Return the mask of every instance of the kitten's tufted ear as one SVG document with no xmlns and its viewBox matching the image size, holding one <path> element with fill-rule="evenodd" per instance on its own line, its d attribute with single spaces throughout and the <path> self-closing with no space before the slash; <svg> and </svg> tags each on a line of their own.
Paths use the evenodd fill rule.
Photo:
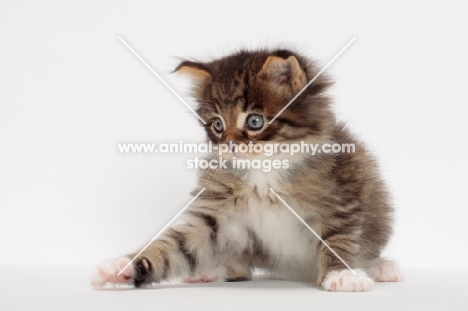
<svg viewBox="0 0 468 311">
<path fill-rule="evenodd" d="M 190 77 L 195 84 L 201 84 L 211 77 L 211 72 L 210 68 L 206 65 L 202 63 L 199 63 L 191 61 L 183 61 L 178 65 L 174 71 L 175 72 L 184 74 Z"/>
<path fill-rule="evenodd" d="M 263 78 L 272 84 L 276 88 L 288 88 L 294 94 L 298 92 L 306 85 L 307 81 L 305 73 L 300 66 L 296 57 L 291 55 L 287 59 L 277 56 L 269 56 L 266 60 L 259 74 Z"/>
</svg>

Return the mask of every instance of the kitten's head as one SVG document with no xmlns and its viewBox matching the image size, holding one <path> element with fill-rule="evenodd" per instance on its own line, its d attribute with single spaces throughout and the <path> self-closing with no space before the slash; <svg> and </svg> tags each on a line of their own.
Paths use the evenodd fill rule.
<svg viewBox="0 0 468 311">
<path fill-rule="evenodd" d="M 215 143 L 247 143 L 251 141 L 255 143 L 266 143 L 302 141 L 320 142 L 327 137 L 334 123 L 334 118 L 328 106 L 329 100 L 323 93 L 331 83 L 323 75 L 319 76 L 299 97 L 270 124 L 268 124 L 281 110 L 319 71 L 315 66 L 299 55 L 288 50 L 278 50 L 274 51 L 244 51 L 206 63 L 190 61 L 183 61 L 174 71 L 190 75 L 194 86 L 194 95 L 199 104 L 197 112 L 207 123 L 205 127 L 208 137 Z"/>
</svg>

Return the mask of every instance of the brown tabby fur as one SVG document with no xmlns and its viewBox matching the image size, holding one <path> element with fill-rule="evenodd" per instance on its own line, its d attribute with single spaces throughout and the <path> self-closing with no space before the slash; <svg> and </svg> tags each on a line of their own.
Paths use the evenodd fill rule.
<svg viewBox="0 0 468 311">
<path fill-rule="evenodd" d="M 286 50 L 265 51 L 244 51 L 207 63 L 184 61 L 176 68 L 176 72 L 187 73 L 194 82 L 194 95 L 199 103 L 197 112 L 207 123 L 205 127 L 208 138 L 215 143 L 233 142 L 294 142 L 298 141 L 319 142 L 355 143 L 356 153 L 322 154 L 305 157 L 293 162 L 290 168 L 279 173 L 278 181 L 265 187 L 272 187 L 351 267 L 365 267 L 368 262 L 378 259 L 391 234 L 392 208 L 374 160 L 359 141 L 354 138 L 342 124 L 337 123 L 329 105 L 330 101 L 325 92 L 331 83 L 323 74 L 316 80 L 270 125 L 266 125 L 318 71 L 315 65 L 296 53 Z M 296 247 L 310 249 L 310 263 L 292 256 L 285 259 L 266 243 L 244 216 L 250 211 L 281 211 L 285 208 L 272 193 L 249 181 L 252 175 L 247 170 L 233 169 L 209 169 L 199 171 L 199 184 L 193 193 L 197 193 L 202 187 L 207 189 L 190 207 L 184 215 L 185 222 L 171 228 L 142 253 L 134 263 L 133 283 L 137 286 L 174 277 L 196 277 L 205 267 L 222 266 L 226 268 L 225 281 L 250 280 L 252 268 L 261 268 L 291 279 L 304 279 L 321 283 L 329 271 L 344 269 L 343 264 L 298 221 L 297 230 L 305 236 L 308 242 Z M 237 116 L 243 112 L 255 112 L 265 116 L 265 129 L 259 134 L 236 127 Z M 220 135 L 214 132 L 212 122 L 220 114 L 225 121 L 225 131 Z M 279 230 L 290 230 L 280 223 L 275 224 Z"/>
</svg>

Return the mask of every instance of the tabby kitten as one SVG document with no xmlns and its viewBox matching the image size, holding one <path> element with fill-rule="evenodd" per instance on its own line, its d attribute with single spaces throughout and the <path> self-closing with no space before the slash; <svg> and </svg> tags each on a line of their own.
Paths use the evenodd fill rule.
<svg viewBox="0 0 468 311">
<path fill-rule="evenodd" d="M 320 153 L 313 155 L 303 153 L 291 155 L 278 152 L 269 157 L 257 153 L 238 154 L 235 149 L 222 155 L 232 167 L 200 170 L 198 185 L 192 194 L 207 188 L 192 204 L 182 216 L 183 221 L 167 230 L 145 250 L 120 276 L 116 274 L 129 263 L 134 253 L 100 264 L 92 279 L 92 285 L 97 288 L 107 283 L 127 283 L 137 287 L 174 278 L 184 279 L 189 282 L 226 281 L 246 281 L 252 279 L 252 269 L 259 268 L 281 278 L 314 282 L 327 291 L 366 291 L 371 289 L 375 281 L 399 281 L 403 278 L 396 264 L 380 258 L 381 251 L 388 241 L 392 231 L 393 210 L 374 160 L 362 144 L 353 137 L 344 126 L 336 121 L 325 92 L 332 83 L 322 74 L 272 123 L 267 124 L 319 71 L 314 64 L 298 54 L 288 50 L 258 51 L 242 51 L 208 63 L 184 61 L 174 71 L 189 75 L 194 85 L 194 95 L 199 104 L 197 112 L 208 123 L 204 126 L 209 140 L 216 144 L 231 142 L 244 143 L 251 141 L 257 143 L 355 143 L 355 153 Z M 289 167 L 270 170 L 233 168 L 232 159 L 237 156 L 252 159 L 288 159 Z M 352 272 L 292 214 L 269 188 L 273 189 L 351 268 Z"/>
</svg>

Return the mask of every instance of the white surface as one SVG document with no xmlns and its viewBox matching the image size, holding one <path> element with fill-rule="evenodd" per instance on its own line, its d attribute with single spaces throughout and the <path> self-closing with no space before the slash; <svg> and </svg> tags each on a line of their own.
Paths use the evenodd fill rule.
<svg viewBox="0 0 468 311">
<path fill-rule="evenodd" d="M 85 266 L 1 266 L 0 271 L 0 310 L 10 311 L 23 310 L 139 310 L 297 310 L 448 310 L 467 310 L 466 302 L 468 270 L 442 269 L 434 269 L 404 270 L 405 280 L 401 283 L 377 283 L 375 288 L 370 292 L 362 293 L 334 293 L 322 291 L 306 283 L 298 283 L 275 280 L 259 280 L 250 282 L 158 285 L 151 289 L 122 289 L 92 290 L 89 284 L 90 268 Z"/>
<path fill-rule="evenodd" d="M 188 193 L 194 185 L 194 172 L 185 168 L 184 156 L 144 155 L 122 155 L 117 152 L 117 142 L 148 142 L 197 141 L 204 137 L 195 118 L 116 38 L 121 35 L 178 91 L 185 95 L 187 82 L 169 73 L 177 63 L 177 56 L 216 57 L 241 47 L 284 42 L 300 47 L 304 54 L 318 59 L 324 66 L 353 36 L 358 38 L 327 70 L 337 80 L 333 90 L 337 112 L 377 155 L 395 200 L 397 211 L 396 233 L 388 252 L 404 266 L 468 267 L 464 245 L 467 237 L 468 195 L 466 188 L 467 119 L 468 29 L 466 25 L 468 1 L 393 1 L 386 3 L 371 0 L 358 2 L 266 1 L 103 1 L 4 1 L 0 1 L 0 246 L 0 263 L 94 263 L 137 249 L 154 236 L 189 200 Z M 115 293 L 92 293 L 104 298 Z"/>
</svg>

